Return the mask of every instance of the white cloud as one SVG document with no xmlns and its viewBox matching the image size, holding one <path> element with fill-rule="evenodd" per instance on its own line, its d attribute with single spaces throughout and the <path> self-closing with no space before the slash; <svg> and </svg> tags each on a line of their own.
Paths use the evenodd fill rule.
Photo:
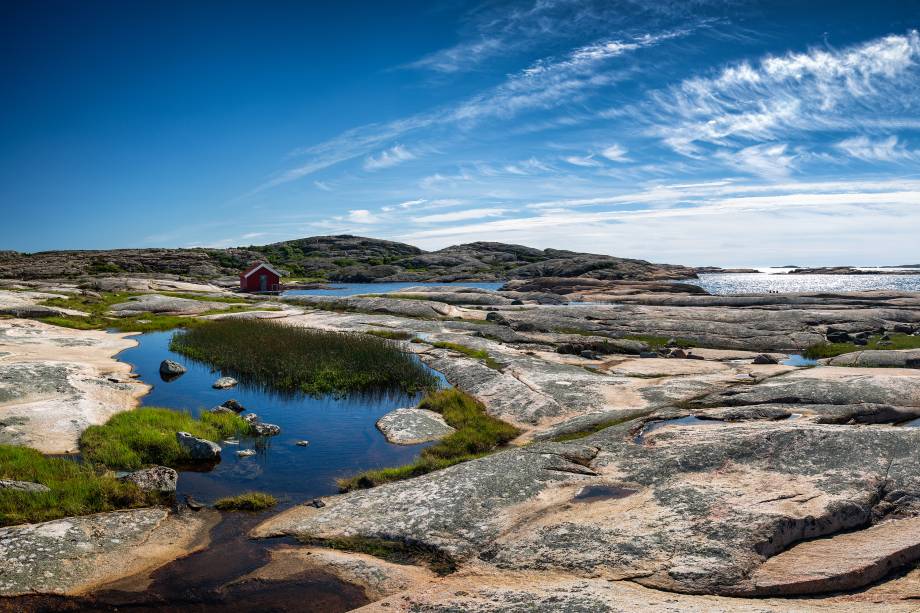
<svg viewBox="0 0 920 613">
<path fill-rule="evenodd" d="M 481 209 L 472 209 L 448 213 L 417 217 L 413 218 L 414 222 L 423 224 L 436 223 L 441 223 L 501 216 L 507 212 L 506 209 L 496 208 L 483 208 Z"/>
<path fill-rule="evenodd" d="M 314 186 L 321 190 L 326 191 L 333 191 L 331 187 L 325 182 L 317 180 L 313 182 Z"/>
<path fill-rule="evenodd" d="M 381 152 L 375 156 L 368 156 L 365 160 L 363 167 L 366 170 L 371 171 L 393 167 L 407 161 L 414 160 L 417 156 L 402 145 L 398 144 L 390 148 Z"/>
<path fill-rule="evenodd" d="M 358 209 L 354 210 L 350 210 L 345 220 L 350 222 L 362 224 L 372 224 L 379 223 L 380 219 L 368 210 L 364 209 Z"/>
<path fill-rule="evenodd" d="M 618 162 L 628 161 L 630 159 L 626 155 L 627 149 L 618 144 L 612 144 L 604 149 L 601 153 L 602 156 L 611 161 Z"/>
<path fill-rule="evenodd" d="M 592 154 L 587 156 L 568 156 L 563 158 L 567 163 L 581 167 L 597 167 L 601 166 L 601 163 L 594 159 Z"/>
<path fill-rule="evenodd" d="M 897 136 L 873 140 L 865 136 L 858 136 L 849 138 L 835 144 L 836 148 L 852 158 L 870 162 L 892 162 L 911 161 L 920 159 L 920 152 L 908 149 L 905 145 L 900 143 Z"/>
<path fill-rule="evenodd" d="M 661 137 L 675 152 L 690 156 L 701 155 L 700 143 L 725 145 L 746 141 L 769 141 L 791 133 L 859 128 L 881 119 L 895 123 L 915 120 L 916 111 L 910 102 L 920 96 L 920 36 L 915 29 L 904 35 L 891 35 L 842 49 L 813 49 L 807 52 L 765 57 L 757 63 L 746 62 L 726 67 L 713 77 L 688 79 L 669 89 L 652 96 L 657 110 L 650 119 L 638 108 L 633 112 L 652 122 L 651 134 Z"/>
<path fill-rule="evenodd" d="M 787 154 L 787 144 L 766 144 L 764 145 L 755 145 L 731 152 L 717 152 L 717 156 L 728 164 L 742 170 L 761 176 L 769 178 L 780 178 L 788 176 L 794 167 L 795 156 Z"/>
</svg>

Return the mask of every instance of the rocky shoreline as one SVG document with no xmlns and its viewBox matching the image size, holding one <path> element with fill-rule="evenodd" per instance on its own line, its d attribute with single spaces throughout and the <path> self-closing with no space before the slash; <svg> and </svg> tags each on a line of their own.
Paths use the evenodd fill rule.
<svg viewBox="0 0 920 613">
<path fill-rule="evenodd" d="M 287 536 L 309 544 L 272 549 L 271 559 L 246 577 L 271 582 L 319 568 L 361 588 L 371 603 L 362 610 L 581 611 L 631 610 L 744 611 L 914 610 L 920 595 L 920 429 L 902 424 L 920 418 L 920 369 L 913 350 L 849 353 L 812 368 L 775 363 L 835 335 L 920 330 L 920 295 L 894 292 L 732 296 L 713 296 L 675 284 L 548 278 L 509 283 L 501 292 L 422 287 L 403 290 L 404 297 L 288 297 L 274 303 L 284 310 L 207 317 L 270 316 L 287 325 L 356 332 L 390 330 L 417 339 L 404 345 L 486 406 L 488 413 L 522 429 L 510 448 L 422 476 L 290 507 L 250 528 L 253 539 Z M 207 516 L 150 509 L 1 529 L 2 558 L 20 560 L 16 574 L 0 569 L 0 592 L 6 595 L 39 592 L 83 595 L 119 578 L 112 560 L 138 542 L 161 543 L 146 525 L 179 523 L 149 557 L 123 572 L 141 576 L 207 541 Z M 100 360 L 119 367 L 95 337 L 125 340 L 116 335 L 65 330 L 23 319 L 0 320 L 4 330 L 29 330 L 33 341 L 0 345 L 0 364 L 22 364 L 33 346 L 57 346 L 62 335 L 100 349 Z M 396 437 L 433 436 L 431 421 L 413 417 L 385 426 Z M 69 542 L 73 529 L 90 537 L 61 556 L 56 544 L 34 545 L 37 537 Z M 406 553 L 399 564 L 366 555 L 377 543 Z M 108 523 L 129 514 L 154 519 L 118 523 L 131 536 L 115 537 Z M 457 344 L 485 353 L 494 364 L 450 349 Z M 44 378 L 35 373 L 14 389 L 32 388 Z M 98 401 L 110 411 L 121 405 L 108 396 Z M 45 398 L 69 398 L 72 391 L 61 388 Z M 68 573 L 58 572 L 54 559 L 67 558 Z M 32 577 L 27 569 L 47 569 L 51 576 Z"/>
</svg>

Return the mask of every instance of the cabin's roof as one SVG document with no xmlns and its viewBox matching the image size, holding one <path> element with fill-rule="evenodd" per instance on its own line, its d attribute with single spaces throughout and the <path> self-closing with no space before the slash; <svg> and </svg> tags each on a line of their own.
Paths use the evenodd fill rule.
<svg viewBox="0 0 920 613">
<path fill-rule="evenodd" d="M 247 269 L 242 273 L 243 278 L 247 278 L 253 274 L 261 268 L 265 268 L 276 275 L 280 278 L 282 276 L 280 272 L 275 269 L 265 262 L 256 262 Z"/>
</svg>

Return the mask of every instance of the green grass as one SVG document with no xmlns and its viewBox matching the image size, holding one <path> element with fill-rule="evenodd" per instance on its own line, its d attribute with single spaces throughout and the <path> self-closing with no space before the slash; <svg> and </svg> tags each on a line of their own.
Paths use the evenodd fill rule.
<svg viewBox="0 0 920 613">
<path fill-rule="evenodd" d="M 816 359 L 829 358 L 856 351 L 871 350 L 896 350 L 920 348 L 920 336 L 914 336 L 901 333 L 890 333 L 890 345 L 880 345 L 882 335 L 874 335 L 869 338 L 866 346 L 859 346 L 852 343 L 819 343 L 808 348 L 803 352 L 803 356 L 810 359 Z"/>
<path fill-rule="evenodd" d="M 486 366 L 495 370 L 501 370 L 501 365 L 489 355 L 487 351 L 479 349 L 475 349 L 458 343 L 446 342 L 434 342 L 432 347 L 446 349 L 460 353 L 472 358 L 482 360 Z"/>
<path fill-rule="evenodd" d="M 408 392 L 431 389 L 436 386 L 437 380 L 416 358 L 394 342 L 365 334 L 322 331 L 281 325 L 276 322 L 261 320 L 224 319 L 200 325 L 177 333 L 172 339 L 170 348 L 191 358 L 205 362 L 216 368 L 228 370 L 239 378 L 283 391 L 298 391 L 317 394 L 388 389 L 401 389 Z"/>
<path fill-rule="evenodd" d="M 48 299 L 40 304 L 82 311 L 88 314 L 84 317 L 67 315 L 41 318 L 45 323 L 82 330 L 93 330 L 114 329 L 124 332 L 145 332 L 170 330 L 175 328 L 192 326 L 198 323 L 197 319 L 189 317 L 143 313 L 127 317 L 115 317 L 108 314 L 112 306 L 126 301 L 141 294 L 126 292 L 106 292 L 99 297 L 84 295 L 76 295 L 63 298 Z"/>
<path fill-rule="evenodd" d="M 156 292 L 157 294 L 171 297 L 195 300 L 199 301 L 232 304 L 238 304 L 245 305 L 251 303 L 245 297 L 221 296 L 211 296 L 199 294 L 176 292 Z"/>
<path fill-rule="evenodd" d="M 374 329 L 363 332 L 380 338 L 392 340 L 408 340 L 414 337 L 412 334 L 408 332 L 398 330 L 380 329 Z"/>
<path fill-rule="evenodd" d="M 396 564 L 428 566 L 432 571 L 441 576 L 449 574 L 457 570 L 456 562 L 446 553 L 423 545 L 391 540 L 356 536 L 325 539 L 321 539 L 306 537 L 300 539 L 303 543 L 316 546 L 321 546 L 342 551 L 367 554 Z"/>
<path fill-rule="evenodd" d="M 278 501 L 275 497 L 269 494 L 260 492 L 247 492 L 236 496 L 218 499 L 215 503 L 215 508 L 226 511 L 246 511 L 255 512 L 265 510 L 276 505 Z"/>
<path fill-rule="evenodd" d="M 116 469 L 135 470 L 148 465 L 183 466 L 191 460 L 176 441 L 176 433 L 180 431 L 188 432 L 197 437 L 217 442 L 225 437 L 250 434 L 252 426 L 236 415 L 224 413 L 203 413 L 200 419 L 195 419 L 189 414 L 168 409 L 151 407 L 118 413 L 103 425 L 90 427 L 84 431 L 79 440 L 80 448 L 85 461 Z"/>
<path fill-rule="evenodd" d="M 33 449 L 13 446 L 0 445 L 0 479 L 7 479 L 40 483 L 49 487 L 51 491 L 43 493 L 20 492 L 8 489 L 0 489 L 0 526 L 31 522 L 47 521 L 63 517 L 82 515 L 119 509 L 150 506 L 160 501 L 159 494 L 142 492 L 134 483 L 117 481 L 113 476 L 98 473 L 92 466 L 61 458 L 50 458 Z"/>
<path fill-rule="evenodd" d="M 452 388 L 431 393 L 419 404 L 419 408 L 431 410 L 440 413 L 446 422 L 457 430 L 433 445 L 424 449 L 416 461 L 405 466 L 372 470 L 337 481 L 341 491 L 369 488 L 380 484 L 418 476 L 486 455 L 515 438 L 519 433 L 518 428 L 488 415 L 481 403 L 462 391 Z"/>
</svg>

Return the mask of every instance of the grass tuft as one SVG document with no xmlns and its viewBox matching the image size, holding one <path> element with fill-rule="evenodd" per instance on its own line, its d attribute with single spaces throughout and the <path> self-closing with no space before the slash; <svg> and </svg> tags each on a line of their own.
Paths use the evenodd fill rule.
<svg viewBox="0 0 920 613">
<path fill-rule="evenodd" d="M 488 415 L 481 403 L 462 391 L 452 388 L 431 393 L 419 404 L 419 408 L 430 410 L 440 413 L 446 422 L 457 430 L 421 452 L 419 459 L 405 466 L 370 470 L 348 478 L 340 479 L 338 484 L 341 491 L 364 489 L 385 483 L 414 477 L 445 468 L 458 463 L 484 456 L 513 439 L 519 434 L 519 430 L 513 426 Z"/>
<path fill-rule="evenodd" d="M 0 445 L 0 479 L 35 482 L 50 487 L 50 492 L 25 492 L 8 489 L 0 489 L 0 526 L 24 523 L 48 521 L 60 518 L 128 508 L 138 508 L 152 505 L 161 501 L 160 494 L 143 492 L 133 483 L 120 481 L 110 475 L 97 473 L 92 466 L 68 459 L 47 457 L 36 450 L 23 447 Z"/>
<path fill-rule="evenodd" d="M 269 494 L 260 492 L 247 492 L 236 496 L 222 498 L 216 501 L 215 508 L 225 511 L 244 511 L 255 512 L 265 510 L 276 505 L 278 501 L 275 497 Z"/>
<path fill-rule="evenodd" d="M 242 380 L 257 383 L 282 391 L 296 391 L 315 394 L 388 389 L 401 389 L 409 393 L 436 387 L 437 379 L 415 357 L 393 342 L 366 334 L 331 332 L 292 327 L 265 320 L 224 319 L 205 324 L 177 333 L 172 339 L 170 348 L 191 358 L 205 362 L 216 368 L 228 370 Z"/>
<path fill-rule="evenodd" d="M 176 467 L 186 465 L 191 460 L 176 441 L 176 432 L 183 431 L 207 440 L 218 441 L 225 437 L 251 434 L 252 426 L 234 414 L 204 412 L 198 420 L 188 414 L 168 409 L 147 407 L 115 414 L 105 425 L 88 427 L 80 437 L 79 443 L 84 460 L 117 469 L 134 470 L 153 464 Z"/>
<path fill-rule="evenodd" d="M 896 350 L 920 348 L 920 337 L 901 333 L 889 333 L 889 345 L 878 345 L 882 342 L 881 335 L 874 335 L 869 338 L 867 345 L 859 346 L 851 342 L 845 343 L 819 343 L 808 348 L 803 352 L 803 356 L 809 359 L 818 359 L 835 357 L 850 352 L 869 350 Z"/>
<path fill-rule="evenodd" d="M 475 349 L 458 343 L 448 342 L 436 342 L 431 345 L 436 348 L 446 349 L 460 353 L 472 358 L 481 360 L 490 368 L 501 371 L 501 365 L 489 355 L 487 351 L 480 349 Z"/>
<path fill-rule="evenodd" d="M 408 332 L 398 330 L 380 329 L 372 329 L 364 332 L 364 333 L 381 338 L 392 340 L 408 340 L 414 337 L 412 334 Z"/>
</svg>

